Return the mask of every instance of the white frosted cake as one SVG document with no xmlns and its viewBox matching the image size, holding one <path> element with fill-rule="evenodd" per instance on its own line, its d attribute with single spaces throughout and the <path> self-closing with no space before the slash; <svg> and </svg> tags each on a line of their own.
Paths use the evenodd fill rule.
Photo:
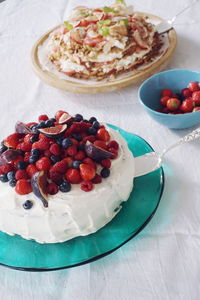
<svg viewBox="0 0 200 300">
<path fill-rule="evenodd" d="M 0 230 L 11 235 L 19 234 L 26 239 L 33 239 L 40 243 L 54 243 L 66 241 L 75 237 L 87 235 L 95 232 L 111 221 L 120 210 L 122 201 L 127 201 L 133 188 L 134 168 L 134 158 L 125 141 L 117 131 L 100 124 L 94 117 L 89 120 L 83 120 L 82 116 L 78 114 L 73 117 L 63 111 L 58 111 L 55 119 L 50 119 L 45 115 L 39 116 L 39 122 L 26 124 L 18 123 L 16 127 L 16 132 L 5 139 L 0 150 Z"/>
</svg>

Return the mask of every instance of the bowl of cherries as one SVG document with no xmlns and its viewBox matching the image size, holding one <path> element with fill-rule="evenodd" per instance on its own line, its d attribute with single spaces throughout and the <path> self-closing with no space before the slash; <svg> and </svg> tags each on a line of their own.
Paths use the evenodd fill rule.
<svg viewBox="0 0 200 300">
<path fill-rule="evenodd" d="M 200 123 L 200 72 L 181 69 L 175 69 L 162 72 L 154 75 L 149 78 L 140 86 L 138 94 L 140 101 L 148 113 L 158 122 L 172 129 L 182 129 L 191 127 Z"/>
</svg>

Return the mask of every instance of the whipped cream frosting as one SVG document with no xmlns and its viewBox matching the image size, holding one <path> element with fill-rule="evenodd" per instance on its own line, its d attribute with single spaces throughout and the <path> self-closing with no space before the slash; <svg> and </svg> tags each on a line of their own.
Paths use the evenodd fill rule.
<svg viewBox="0 0 200 300">
<path fill-rule="evenodd" d="M 117 131 L 107 128 L 110 133 L 112 139 L 115 139 L 119 143 L 120 148 L 118 157 L 112 161 L 111 172 L 109 177 L 103 180 L 101 184 L 95 184 L 93 190 L 89 192 L 85 192 L 80 189 L 80 185 L 72 185 L 71 191 L 67 193 L 63 193 L 59 192 L 55 195 L 49 196 L 48 201 L 49 205 L 46 209 L 40 200 L 32 193 L 25 195 L 20 195 L 15 192 L 15 189 L 11 188 L 8 183 L 4 183 L 0 182 L 0 230 L 10 235 L 18 234 L 27 239 L 33 239 L 40 243 L 52 243 L 63 242 L 79 236 L 84 236 L 95 232 L 111 221 L 120 210 L 123 201 L 127 201 L 132 190 L 133 186 L 133 180 L 135 171 L 134 164 L 134 158 L 125 141 Z M 33 207 L 29 210 L 23 209 L 23 203 L 27 200 L 33 201 Z"/>
</svg>

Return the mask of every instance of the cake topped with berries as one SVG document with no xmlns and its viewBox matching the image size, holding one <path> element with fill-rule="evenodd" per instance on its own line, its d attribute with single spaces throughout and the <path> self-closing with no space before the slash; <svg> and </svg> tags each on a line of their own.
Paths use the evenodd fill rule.
<svg viewBox="0 0 200 300">
<path fill-rule="evenodd" d="M 29 123 L 17 122 L 14 132 L 3 140 L 0 150 L 0 230 L 11 235 L 18 234 L 27 239 L 33 239 L 41 243 L 53 243 L 66 241 L 72 238 L 93 233 L 109 222 L 121 210 L 121 203 L 127 200 L 133 187 L 134 169 L 134 158 L 125 141 L 118 132 L 98 122 L 96 118 L 92 116 L 88 121 L 79 114 L 72 116 L 64 111 L 58 111 L 53 119 L 45 115 L 39 116 L 38 121 Z"/>
</svg>

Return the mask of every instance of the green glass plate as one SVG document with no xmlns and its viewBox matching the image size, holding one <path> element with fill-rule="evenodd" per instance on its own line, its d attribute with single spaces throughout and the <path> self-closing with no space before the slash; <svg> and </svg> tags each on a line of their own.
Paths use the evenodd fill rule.
<svg viewBox="0 0 200 300">
<path fill-rule="evenodd" d="M 141 177 L 134 179 L 134 188 L 128 201 L 123 204 L 123 207 L 117 216 L 109 223 L 97 232 L 88 236 L 75 238 L 69 241 L 63 243 L 47 244 L 40 244 L 34 241 L 25 240 L 19 236 L 10 236 L 0 231 L 0 264 L 20 270 L 35 271 L 46 271 L 72 267 L 91 262 L 113 252 L 139 233 L 143 229 L 153 216 L 158 206 L 162 194 L 164 183 L 164 176 L 162 168 L 160 169 Z M 108 125 L 120 132 L 123 137 L 127 140 L 130 149 L 133 153 L 135 157 L 144 154 L 153 150 L 147 142 L 140 137 L 122 130 L 114 126 Z"/>
</svg>

